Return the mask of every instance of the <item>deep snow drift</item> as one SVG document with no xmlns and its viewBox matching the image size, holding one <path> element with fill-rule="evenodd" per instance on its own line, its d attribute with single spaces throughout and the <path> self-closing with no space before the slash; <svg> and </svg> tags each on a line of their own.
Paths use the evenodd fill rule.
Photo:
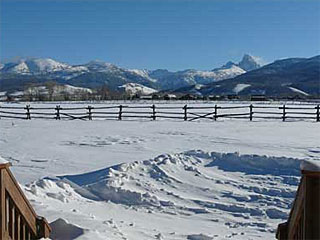
<svg viewBox="0 0 320 240">
<path fill-rule="evenodd" d="M 82 236 L 91 235 L 94 231 L 102 239 L 215 239 L 233 238 L 238 239 L 271 238 L 275 231 L 276 225 L 287 217 L 299 180 L 299 166 L 301 161 L 297 159 L 281 157 L 270 157 L 254 155 L 240 155 L 236 153 L 228 153 L 224 154 L 197 150 L 176 154 L 161 155 L 153 159 L 122 164 L 85 174 L 60 176 L 54 179 L 45 178 L 25 186 L 28 198 L 33 200 L 36 207 L 39 203 L 48 212 L 74 219 L 73 223 L 88 229 Z M 75 226 L 66 225 L 73 233 Z M 58 230 L 55 234 L 60 235 Z"/>
</svg>

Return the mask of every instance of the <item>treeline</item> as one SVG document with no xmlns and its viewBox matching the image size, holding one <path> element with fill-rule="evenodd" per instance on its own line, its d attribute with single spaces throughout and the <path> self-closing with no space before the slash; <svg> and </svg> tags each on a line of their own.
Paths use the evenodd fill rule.
<svg viewBox="0 0 320 240">
<path fill-rule="evenodd" d="M 289 100 L 295 100 L 299 101 L 308 100 L 314 100 L 318 99 L 318 96 L 307 96 L 299 94 L 273 96 L 259 95 L 238 95 L 234 94 L 224 95 L 211 95 L 207 96 L 195 95 L 188 93 L 177 93 L 157 92 L 150 95 L 143 95 L 140 93 L 129 93 L 120 88 L 118 89 L 111 89 L 106 85 L 93 89 L 76 87 L 69 85 L 60 85 L 53 81 L 48 81 L 42 84 L 38 83 L 29 83 L 25 87 L 23 91 L 18 91 L 9 93 L 5 93 L 5 95 L 0 95 L 0 101 L 26 101 L 30 102 L 35 101 L 92 101 L 115 100 L 135 100 L 139 99 L 148 100 L 205 100 L 220 101 L 231 100 L 256 101 Z"/>
</svg>

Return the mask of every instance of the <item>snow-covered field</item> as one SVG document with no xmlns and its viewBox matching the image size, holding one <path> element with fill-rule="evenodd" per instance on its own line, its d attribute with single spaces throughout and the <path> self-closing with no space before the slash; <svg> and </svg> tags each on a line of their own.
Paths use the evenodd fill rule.
<svg viewBox="0 0 320 240">
<path fill-rule="evenodd" d="M 64 239 L 150 239 L 273 239 L 277 225 L 285 220 L 290 209 L 299 180 L 300 174 L 299 166 L 302 159 L 320 160 L 320 123 L 299 121 L 295 122 L 231 120 L 189 122 L 165 121 L 91 121 L 6 120 L 0 119 L 0 156 L 13 163 L 12 170 L 38 214 L 46 217 L 53 225 L 57 239 Z M 67 229 L 71 236 L 63 235 L 62 229 Z"/>
</svg>

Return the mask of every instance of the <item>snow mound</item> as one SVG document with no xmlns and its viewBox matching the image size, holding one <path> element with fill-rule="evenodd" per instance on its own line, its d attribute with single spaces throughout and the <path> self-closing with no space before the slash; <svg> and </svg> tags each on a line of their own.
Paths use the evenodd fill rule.
<svg viewBox="0 0 320 240">
<path fill-rule="evenodd" d="M 272 157 L 253 155 L 240 155 L 236 153 L 223 153 L 196 151 L 189 151 L 178 154 L 164 154 L 153 159 L 137 162 L 121 164 L 85 174 L 60 176 L 55 179 L 43 179 L 29 185 L 30 192 L 52 198 L 62 202 L 67 202 L 74 198 L 83 197 L 98 201 L 110 201 L 116 204 L 154 208 L 161 211 L 170 211 L 176 213 L 207 214 L 213 211 L 218 211 L 243 218 L 253 217 L 274 218 L 285 219 L 299 181 L 299 166 L 301 161 L 297 159 L 281 157 Z"/>
<path fill-rule="evenodd" d="M 76 175 L 67 175 L 42 179 L 30 184 L 25 187 L 25 191 L 29 199 L 33 202 L 41 202 L 41 206 L 55 206 L 50 211 L 57 211 L 56 215 L 61 217 L 61 211 L 65 213 L 64 218 L 71 218 L 73 222 L 84 229 L 90 223 L 96 229 L 105 229 L 105 223 L 120 236 L 126 236 L 126 227 L 120 228 L 113 221 L 104 219 L 110 210 L 116 208 L 116 215 L 121 218 L 122 226 L 133 226 L 131 222 L 126 224 L 128 213 L 135 219 L 145 219 L 145 214 L 154 217 L 159 216 L 174 221 L 192 224 L 200 224 L 194 228 L 188 229 L 177 227 L 169 232 L 163 230 L 157 235 L 159 239 L 165 239 L 165 235 L 172 235 L 172 239 L 213 239 L 223 239 L 236 236 L 242 239 L 248 239 L 252 236 L 263 233 L 267 236 L 273 235 L 278 223 L 287 219 L 300 178 L 300 159 L 254 155 L 241 155 L 237 153 L 228 153 L 206 152 L 199 150 L 194 150 L 176 154 L 163 154 L 152 159 L 121 164 L 95 171 Z M 151 221 L 147 226 L 151 229 L 161 227 Z M 151 231 L 145 239 L 154 239 L 155 233 Z M 100 231 L 90 233 L 102 236 Z M 214 227 L 201 227 L 201 223 L 206 225 Z M 145 228 L 140 226 L 138 232 Z M 128 235 L 133 234 L 131 228 Z M 71 208 L 76 208 L 71 214 Z"/>
</svg>

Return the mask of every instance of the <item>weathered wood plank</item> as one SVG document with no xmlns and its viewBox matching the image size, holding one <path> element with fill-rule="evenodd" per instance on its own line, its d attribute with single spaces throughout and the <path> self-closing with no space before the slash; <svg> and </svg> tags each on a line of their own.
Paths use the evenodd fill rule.
<svg viewBox="0 0 320 240">
<path fill-rule="evenodd" d="M 29 202 L 24 195 L 18 184 L 13 177 L 9 171 L 5 171 L 4 174 L 4 181 L 5 187 L 10 196 L 16 205 L 16 206 L 24 217 L 27 223 L 33 232 L 36 233 L 36 218 L 37 216 L 30 204 Z"/>
</svg>

